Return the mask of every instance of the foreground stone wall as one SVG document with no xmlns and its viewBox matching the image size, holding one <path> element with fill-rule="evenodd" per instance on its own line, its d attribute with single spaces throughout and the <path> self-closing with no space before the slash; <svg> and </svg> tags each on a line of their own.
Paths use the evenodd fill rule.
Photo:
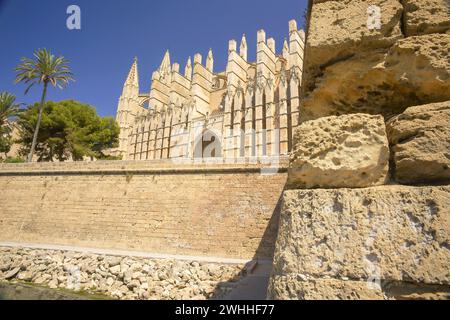
<svg viewBox="0 0 450 320">
<path fill-rule="evenodd" d="M 389 120 L 387 124 L 387 132 L 392 148 L 393 165 L 395 166 L 395 179 L 400 182 L 408 184 L 429 183 L 450 183 L 450 101 L 428 104 L 409 108 L 403 113 Z"/>
<path fill-rule="evenodd" d="M 0 241 L 25 242 L 148 251 L 155 253 L 233 258 L 237 259 L 270 258 L 273 254 L 279 210 L 278 203 L 286 181 L 286 163 L 280 162 L 280 172 L 276 173 L 278 169 L 264 169 L 266 165 L 250 164 L 210 164 L 175 163 L 167 161 L 153 162 L 120 162 L 78 163 L 53 163 L 10 165 L 0 165 Z"/>
<path fill-rule="evenodd" d="M 448 0 L 323 0 L 313 1 L 305 51 L 303 98 L 300 121 L 305 121 L 325 116 L 352 113 L 383 114 L 386 118 L 400 113 L 408 107 L 433 102 L 440 102 L 450 100 L 450 62 L 448 58 L 448 48 L 450 44 L 450 12 Z M 379 8 L 379 19 L 368 14 L 370 5 Z"/>
<path fill-rule="evenodd" d="M 148 299 L 157 300 L 191 299 L 202 300 L 210 298 L 215 299 L 220 299 L 236 286 L 246 273 L 244 265 L 234 264 L 223 264 L 167 259 L 155 259 L 82 253 L 66 251 L 0 247 L 0 281 L 17 282 L 25 282 L 49 287 L 53 289 L 57 288 L 88 292 L 95 294 L 99 293 L 114 299 Z"/>
<path fill-rule="evenodd" d="M 291 190 L 285 191 L 274 265 L 268 298 L 287 299 L 372 299 L 433 297 L 438 298 L 450 298 L 450 186 L 424 187 L 393 186 L 383 186 L 359 189 L 337 189 Z M 395 290 L 402 287 L 402 291 Z"/>
<path fill-rule="evenodd" d="M 450 134 L 450 61 L 448 57 L 450 42 L 450 8 L 447 0 L 312 0 L 305 54 L 301 116 L 290 160 L 288 191 L 284 192 L 280 224 L 268 297 L 272 299 L 450 299 Z"/>
</svg>

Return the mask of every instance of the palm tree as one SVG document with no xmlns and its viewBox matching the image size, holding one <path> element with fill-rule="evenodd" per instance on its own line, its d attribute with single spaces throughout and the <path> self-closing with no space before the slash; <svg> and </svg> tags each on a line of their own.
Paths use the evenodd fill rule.
<svg viewBox="0 0 450 320">
<path fill-rule="evenodd" d="M 0 152 L 4 153 L 6 157 L 11 148 L 12 140 L 11 136 L 12 126 L 8 123 L 8 119 L 18 115 L 20 110 L 20 105 L 15 103 L 16 97 L 8 92 L 1 92 L 0 95 Z"/>
<path fill-rule="evenodd" d="M 46 98 L 47 90 L 49 83 L 53 86 L 62 89 L 68 85 L 70 81 L 74 81 L 72 74 L 68 65 L 70 63 L 62 56 L 55 57 L 47 49 L 39 49 L 34 52 L 34 59 L 24 58 L 21 59 L 21 64 L 19 64 L 15 70 L 17 73 L 15 83 L 23 82 L 28 85 L 28 86 L 25 92 L 26 95 L 33 85 L 38 84 L 43 84 L 43 89 L 36 126 L 34 133 L 31 147 L 27 161 L 31 162 L 34 153 L 44 106 Z"/>
<path fill-rule="evenodd" d="M 7 122 L 8 118 L 16 116 L 19 113 L 20 105 L 15 103 L 16 97 L 13 95 L 7 92 L 1 92 L 0 95 L 0 131 Z"/>
</svg>

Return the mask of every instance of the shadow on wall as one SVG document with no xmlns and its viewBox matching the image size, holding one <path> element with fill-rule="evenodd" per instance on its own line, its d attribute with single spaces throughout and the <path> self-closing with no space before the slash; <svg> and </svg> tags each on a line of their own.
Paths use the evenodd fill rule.
<svg viewBox="0 0 450 320">
<path fill-rule="evenodd" d="M 254 256 L 253 255 L 253 260 L 265 259 L 268 260 L 273 260 L 274 253 L 275 249 L 275 243 L 277 238 L 279 221 L 281 210 L 282 204 L 282 200 L 283 196 L 281 194 L 278 200 L 272 215 L 262 237 Z"/>
<path fill-rule="evenodd" d="M 252 260 L 246 264 L 240 272 L 233 278 L 223 282 L 218 283 L 213 294 L 210 298 L 212 300 L 265 300 L 267 292 L 275 248 L 275 243 L 277 238 L 279 221 L 282 203 L 282 195 L 280 195 L 277 204 L 267 225 L 265 231 Z"/>
</svg>

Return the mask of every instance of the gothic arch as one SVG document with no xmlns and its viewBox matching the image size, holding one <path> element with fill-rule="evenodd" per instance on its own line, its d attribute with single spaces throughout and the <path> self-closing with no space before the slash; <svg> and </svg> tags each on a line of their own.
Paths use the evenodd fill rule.
<svg viewBox="0 0 450 320">
<path fill-rule="evenodd" d="M 150 102 L 150 97 L 148 96 L 141 96 L 139 97 L 139 101 L 138 103 L 140 107 L 146 109 L 150 109 L 149 100 Z"/>
</svg>

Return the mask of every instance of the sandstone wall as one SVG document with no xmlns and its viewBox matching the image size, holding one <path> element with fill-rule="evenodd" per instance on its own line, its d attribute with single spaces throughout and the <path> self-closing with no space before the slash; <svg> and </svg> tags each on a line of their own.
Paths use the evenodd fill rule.
<svg viewBox="0 0 450 320">
<path fill-rule="evenodd" d="M 392 148 L 392 160 L 393 170 L 396 180 L 404 184 L 450 183 L 450 101 L 439 103 L 435 103 L 418 106 L 410 107 L 403 113 L 390 119 L 387 124 L 387 132 Z"/>
<path fill-rule="evenodd" d="M 152 162 L 120 162 L 78 163 L 46 163 L 7 165 L 0 165 L 0 241 L 25 242 L 147 251 L 156 253 L 250 259 L 255 257 L 268 258 L 272 257 L 279 211 L 277 206 L 286 181 L 286 163 L 278 163 L 282 168 L 276 173 L 277 169 L 264 170 L 265 165 L 251 164 L 211 164 L 173 163 L 168 161 Z"/>
<path fill-rule="evenodd" d="M 287 299 L 377 299 L 400 298 L 450 298 L 450 186 L 431 187 L 381 186 L 357 189 L 337 189 L 291 190 L 285 191 L 274 265 L 268 298 Z"/>
<path fill-rule="evenodd" d="M 290 161 L 288 184 L 289 190 L 284 192 L 280 224 L 268 297 L 276 299 L 450 299 L 450 172 L 450 109 L 450 8 L 447 0 L 311 0 L 308 32 L 306 45 L 300 125 L 296 133 Z"/>
<path fill-rule="evenodd" d="M 400 113 L 408 107 L 433 102 L 440 102 L 450 100 L 450 65 L 448 48 L 450 44 L 450 12 L 448 0 L 325 0 L 312 2 L 305 54 L 303 82 L 303 105 L 300 121 L 306 121 L 324 116 L 357 113 L 381 114 L 387 117 Z"/>
<path fill-rule="evenodd" d="M 309 121 L 301 124 L 295 134 L 294 146 L 290 161 L 288 185 L 293 187 L 306 188 L 325 187 L 329 188 L 336 187 L 365 187 L 384 184 L 387 180 L 389 153 L 388 143 L 386 135 L 385 124 L 382 117 L 363 114 L 352 114 L 338 117 L 334 116 L 326 117 L 313 121 Z"/>
</svg>

